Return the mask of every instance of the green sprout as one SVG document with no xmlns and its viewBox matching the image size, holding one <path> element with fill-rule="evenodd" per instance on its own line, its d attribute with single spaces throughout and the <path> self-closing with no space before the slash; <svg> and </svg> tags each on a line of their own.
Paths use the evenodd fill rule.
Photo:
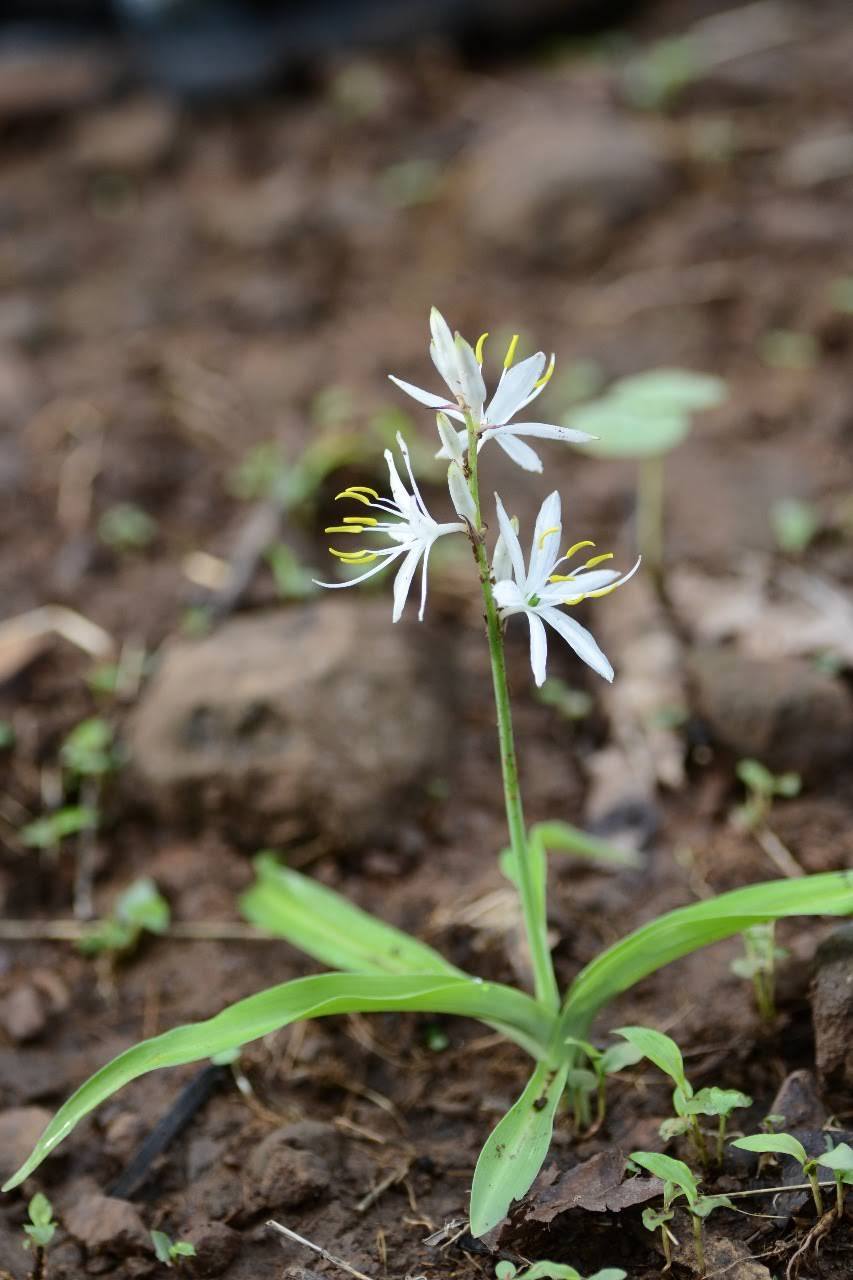
<svg viewBox="0 0 853 1280">
<path fill-rule="evenodd" d="M 158 526 L 156 520 L 135 504 L 129 503 L 121 503 L 113 506 L 103 513 L 98 523 L 98 536 L 105 545 L 118 552 L 122 553 L 143 550 L 153 542 L 157 534 Z"/>
<path fill-rule="evenodd" d="M 567 1090 L 573 1110 L 575 1127 L 578 1131 L 586 1129 L 595 1132 L 603 1123 L 606 1112 L 606 1082 L 609 1075 L 615 1074 L 636 1063 L 644 1056 L 640 1049 L 628 1043 L 612 1045 L 602 1050 L 585 1040 L 569 1037 L 567 1043 L 579 1049 L 587 1059 L 588 1067 L 574 1067 L 570 1069 L 567 1082 Z M 594 1094 L 596 1101 L 596 1115 L 593 1123 L 591 1114 L 590 1099 Z"/>
<path fill-rule="evenodd" d="M 497 1263 L 495 1267 L 495 1280 L 584 1280 L 580 1272 L 571 1265 L 546 1261 L 541 1261 L 519 1269 L 511 1262 L 505 1260 Z M 586 1280 L 625 1280 L 626 1274 L 623 1269 L 606 1267 L 589 1276 Z"/>
<path fill-rule="evenodd" d="M 114 743 L 114 733 L 108 722 L 98 716 L 80 722 L 66 738 L 60 750 L 60 760 L 66 771 L 74 778 L 100 778 L 116 769 L 121 760 Z"/>
<path fill-rule="evenodd" d="M 747 928 L 741 936 L 744 946 L 744 955 L 733 960 L 730 965 L 731 970 L 736 976 L 752 981 L 758 1013 L 764 1022 L 770 1024 L 775 1020 L 775 973 L 776 961 L 785 957 L 788 953 L 775 945 L 775 922 L 768 922 Z"/>
<path fill-rule="evenodd" d="M 774 503 L 771 509 L 771 523 L 777 546 L 785 555 L 800 556 L 806 551 L 820 530 L 821 524 L 820 514 L 812 503 L 797 498 L 785 498 Z"/>
<path fill-rule="evenodd" d="M 150 1233 L 153 1247 L 157 1260 L 171 1268 L 175 1262 L 180 1262 L 184 1258 L 196 1256 L 197 1252 L 195 1247 L 191 1242 L 179 1240 L 174 1241 L 164 1232 L 153 1229 Z"/>
<path fill-rule="evenodd" d="M 770 817 L 773 801 L 776 797 L 791 798 L 798 796 L 801 789 L 801 776 L 793 771 L 775 775 L 757 760 L 747 758 L 739 761 L 736 767 L 736 774 L 747 790 L 746 803 L 735 812 L 736 822 L 745 830 L 754 831 L 766 826 Z"/>
<path fill-rule="evenodd" d="M 613 1033 L 621 1036 L 642 1056 L 647 1058 L 670 1078 L 675 1086 L 672 1098 L 676 1116 L 662 1123 L 659 1134 L 666 1141 L 683 1134 L 688 1134 L 692 1142 L 695 1152 L 703 1167 L 707 1168 L 711 1161 L 704 1133 L 699 1124 L 698 1116 L 717 1117 L 717 1127 L 714 1160 L 718 1165 L 722 1163 L 727 1122 L 733 1110 L 751 1106 L 753 1100 L 741 1091 L 710 1086 L 695 1091 L 686 1076 L 681 1052 L 675 1041 L 665 1034 L 650 1028 L 636 1026 L 617 1029 Z"/>
<path fill-rule="evenodd" d="M 564 681 L 556 677 L 548 677 L 536 693 L 537 700 L 544 705 L 554 707 L 564 719 L 571 721 L 582 720 L 589 716 L 594 708 L 594 701 L 591 695 L 584 690 L 571 687 Z"/>
<path fill-rule="evenodd" d="M 823 1200 L 817 1170 L 819 1165 L 826 1162 L 826 1157 L 810 1158 L 802 1143 L 792 1135 L 785 1133 L 763 1133 L 733 1140 L 731 1145 L 744 1150 L 761 1154 L 786 1155 L 797 1161 L 801 1167 L 804 1176 L 809 1182 L 815 1207 L 819 1217 L 824 1213 Z"/>
<path fill-rule="evenodd" d="M 564 418 L 565 425 L 588 432 L 598 439 L 582 446 L 584 452 L 601 459 L 626 458 L 638 461 L 637 500 L 637 535 L 639 548 L 646 566 L 658 582 L 663 569 L 664 551 L 664 459 L 668 453 L 688 437 L 692 414 L 721 404 L 728 393 L 723 379 L 680 369 L 661 369 L 620 379 L 601 397 L 567 413 Z"/>
<path fill-rule="evenodd" d="M 44 815 L 23 827 L 20 833 L 23 843 L 29 847 L 56 854 L 65 839 L 83 832 L 97 830 L 98 816 L 96 809 L 83 805 L 69 805 Z"/>
<path fill-rule="evenodd" d="M 700 1194 L 697 1180 L 687 1164 L 682 1161 L 660 1153 L 636 1151 L 630 1154 L 630 1162 L 662 1180 L 664 1184 L 664 1202 L 662 1211 L 647 1207 L 642 1216 L 643 1225 L 650 1231 L 660 1230 L 667 1270 L 672 1264 L 671 1243 L 674 1239 L 668 1225 L 674 1215 L 672 1206 L 677 1199 L 684 1196 L 691 1217 L 697 1266 L 700 1276 L 705 1274 L 703 1222 L 716 1209 L 734 1207 L 726 1195 L 705 1196 Z"/>
<path fill-rule="evenodd" d="M 170 921 L 170 912 L 168 904 L 149 877 L 140 877 L 118 896 L 111 915 L 95 922 L 84 931 L 77 944 L 84 954 L 94 955 L 104 953 L 125 954 L 135 949 L 143 933 L 148 932 L 160 935 L 167 931 Z"/>
<path fill-rule="evenodd" d="M 661 39 L 629 61 L 625 69 L 623 82 L 625 94 L 632 105 L 643 110 L 658 111 L 666 109 L 688 87 L 697 80 L 705 69 L 701 51 L 695 38 L 689 35 Z"/>
<path fill-rule="evenodd" d="M 848 1143 L 840 1143 L 821 1156 L 817 1158 L 817 1164 L 832 1171 L 835 1178 L 836 1188 L 836 1215 L 839 1219 L 843 1217 L 844 1211 L 844 1186 L 853 1184 L 853 1150 Z"/>
<path fill-rule="evenodd" d="M 34 1250 L 34 1262 L 31 1280 L 41 1280 L 45 1272 L 45 1252 L 52 1242 L 58 1225 L 53 1217 L 53 1206 L 47 1197 L 39 1191 L 30 1200 L 28 1206 L 28 1222 L 24 1224 L 23 1229 L 27 1237 L 23 1247 Z"/>
<path fill-rule="evenodd" d="M 387 490 L 349 481 L 338 497 L 356 513 L 340 517 L 335 536 L 357 535 L 334 554 L 358 573 L 350 587 L 395 563 L 394 617 L 401 616 L 419 567 L 421 613 L 427 604 L 427 553 L 439 538 L 468 548 L 471 598 L 484 616 L 509 844 L 499 863 L 515 891 L 531 973 L 529 990 L 485 979 L 452 964 L 438 949 L 358 907 L 320 882 L 264 856 L 257 859 L 255 880 L 240 901 L 244 917 L 319 961 L 325 971 L 281 983 L 237 1001 L 200 1023 L 172 1027 L 125 1050 L 80 1086 L 50 1120 L 29 1156 L 6 1183 L 6 1191 L 22 1183 L 90 1111 L 146 1072 L 230 1053 L 297 1021 L 338 1015 L 391 1012 L 474 1018 L 531 1058 L 527 1084 L 487 1138 L 476 1163 L 470 1195 L 470 1229 L 475 1236 L 485 1236 L 529 1189 L 546 1159 L 564 1095 L 587 1057 L 598 1087 L 597 1057 L 584 1048 L 596 1019 L 613 1001 L 664 966 L 754 925 L 794 915 L 844 916 L 853 913 L 853 876 L 843 871 L 755 884 L 671 910 L 604 948 L 561 989 L 551 953 L 547 895 L 549 859 L 560 851 L 620 870 L 638 861 L 563 823 L 529 825 L 524 812 L 504 647 L 504 624 L 514 614 L 527 613 L 531 634 L 530 662 L 535 683 L 544 683 L 547 659 L 547 624 L 592 668 L 609 680 L 614 672 L 592 636 L 563 610 L 625 582 L 596 555 L 578 568 L 572 559 L 590 540 L 581 539 L 565 554 L 559 493 L 544 499 L 526 556 L 511 516 L 500 501 L 495 506 L 500 536 L 488 528 L 480 498 L 480 451 L 495 457 L 499 446 L 519 466 L 539 469 L 543 462 L 523 437 L 550 442 L 567 441 L 561 425 L 511 420 L 545 388 L 555 365 L 541 352 L 515 363 L 517 340 L 513 336 L 490 395 L 483 375 L 485 336 L 472 347 L 434 311 L 431 320 L 433 364 L 447 386 L 441 395 L 398 380 L 397 385 L 429 408 L 441 408 L 436 421 L 449 500 L 459 520 L 437 522 L 426 508 L 402 434 L 395 442 L 402 468 L 389 448 Z M 719 398 L 719 383 L 697 388 L 694 375 L 669 374 L 631 388 L 630 402 L 652 436 L 662 421 L 681 438 L 689 408 Z M 276 471 L 267 495 L 281 505 L 307 499 L 341 459 L 340 447 L 318 439 L 295 464 Z M 725 1117 L 744 1097 L 726 1089 L 694 1092 L 677 1062 L 678 1118 L 698 1131 L 697 1114 Z M 659 435 L 651 455 L 662 453 Z M 449 756 L 445 777 L 457 763 Z M 649 1057 L 649 1040 L 638 1046 Z"/>
</svg>

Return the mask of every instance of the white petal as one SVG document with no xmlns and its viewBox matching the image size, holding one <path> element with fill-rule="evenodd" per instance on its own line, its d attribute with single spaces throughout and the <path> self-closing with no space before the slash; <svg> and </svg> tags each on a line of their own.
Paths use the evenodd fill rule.
<svg viewBox="0 0 853 1280">
<path fill-rule="evenodd" d="M 329 589 L 337 589 L 348 588 L 359 584 L 374 576 L 385 568 L 402 554 L 404 546 L 382 553 L 385 557 L 380 564 L 374 566 L 365 573 L 357 577 L 343 582 L 329 583 L 313 580 L 314 584 Z"/>
<path fill-rule="evenodd" d="M 437 427 L 442 444 L 442 448 L 438 456 L 449 458 L 461 465 L 463 464 L 465 453 L 463 446 L 467 431 L 460 432 L 454 427 L 445 413 L 438 413 L 437 418 Z"/>
<path fill-rule="evenodd" d="M 514 527 L 507 514 L 499 495 L 495 494 L 496 509 L 500 532 L 503 539 L 516 581 L 522 589 L 526 581 L 524 559 L 519 540 Z"/>
<path fill-rule="evenodd" d="M 501 447 L 513 461 L 527 471 L 541 473 L 543 469 L 542 461 L 534 450 L 515 437 L 507 435 L 500 431 L 496 431 L 489 437 L 495 439 Z M 481 437 L 480 448 L 485 441 Z"/>
<path fill-rule="evenodd" d="M 542 622 L 535 612 L 527 610 L 527 616 L 530 628 L 530 654 L 531 666 L 536 685 L 541 687 L 546 677 L 547 645 L 547 638 L 545 628 Z"/>
<path fill-rule="evenodd" d="M 492 575 L 496 583 L 512 577 L 512 564 L 509 551 L 502 534 L 499 534 L 494 550 L 492 562 Z M 517 532 L 517 521 L 514 517 L 511 522 Z"/>
<path fill-rule="evenodd" d="M 456 407 L 449 401 L 447 396 L 436 395 L 403 380 L 393 375 L 388 375 L 390 380 L 403 391 L 420 403 L 432 408 L 448 410 Z"/>
<path fill-rule="evenodd" d="M 408 519 L 412 508 L 413 501 L 400 480 L 390 449 L 385 449 L 384 455 L 389 471 L 389 481 L 394 501 L 404 519 Z"/>
<path fill-rule="evenodd" d="M 430 520 L 431 518 L 419 491 L 412 469 L 408 447 L 402 434 L 397 430 L 396 437 L 396 441 L 404 460 L 415 501 L 416 504 L 423 516 Z"/>
<path fill-rule="evenodd" d="M 606 680 L 613 681 L 613 668 L 590 632 L 572 618 L 552 607 L 540 607 L 540 616 L 557 631 L 579 657 Z"/>
<path fill-rule="evenodd" d="M 415 570 L 424 550 L 424 545 L 419 543 L 409 550 L 398 570 L 394 580 L 393 593 L 394 603 L 392 615 L 392 620 L 395 624 L 402 615 Z"/>
<path fill-rule="evenodd" d="M 460 467 L 456 462 L 451 462 L 448 471 L 448 487 L 452 503 L 458 515 L 474 528 L 478 527 L 477 509 L 468 484 Z"/>
<path fill-rule="evenodd" d="M 566 443 L 585 443 L 598 438 L 589 433 L 560 425 L 535 422 L 522 422 L 509 424 L 499 428 L 501 434 L 534 438 L 554 439 Z M 483 434 L 487 436 L 491 433 L 487 430 Z"/>
<path fill-rule="evenodd" d="M 432 308 L 430 316 L 430 327 L 431 335 L 430 354 L 438 371 L 455 395 L 458 391 L 457 361 L 453 336 L 449 327 L 441 314 L 436 308 Z"/>
<path fill-rule="evenodd" d="M 421 595 L 418 616 L 418 621 L 423 621 L 427 597 L 428 569 L 428 562 L 432 544 L 430 542 L 424 549 L 421 580 Z"/>
<path fill-rule="evenodd" d="M 486 417 L 487 422 L 492 425 L 502 425 L 508 422 L 527 400 L 536 383 L 542 375 L 546 359 L 543 352 L 539 352 L 505 371 L 487 410 Z"/>
<path fill-rule="evenodd" d="M 528 567 L 528 585 L 531 591 L 540 594 L 560 555 L 560 547 L 562 534 L 561 517 L 561 502 L 559 493 L 555 490 L 545 499 L 540 508 L 535 525 Z"/>
<path fill-rule="evenodd" d="M 472 347 L 457 333 L 455 346 L 460 393 L 463 401 L 479 426 L 481 419 L 486 390 L 480 367 Z"/>
<path fill-rule="evenodd" d="M 493 592 L 496 603 L 503 614 L 507 616 L 511 613 L 520 611 L 525 609 L 525 599 L 518 585 L 510 578 L 496 580 Z"/>
</svg>

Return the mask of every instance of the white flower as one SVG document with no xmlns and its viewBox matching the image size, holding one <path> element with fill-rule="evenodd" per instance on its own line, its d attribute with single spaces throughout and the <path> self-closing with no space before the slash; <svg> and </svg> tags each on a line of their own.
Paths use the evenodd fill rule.
<svg viewBox="0 0 853 1280">
<path fill-rule="evenodd" d="M 395 577 L 393 590 L 394 602 L 392 618 L 395 623 L 400 619 L 418 563 L 423 559 L 419 619 L 423 619 L 427 593 L 427 567 L 430 550 L 436 539 L 446 534 L 466 531 L 466 524 L 461 522 L 437 523 L 428 513 L 413 475 L 407 445 L 398 431 L 397 442 L 405 463 L 412 490 L 410 495 L 399 476 L 391 452 L 386 449 L 384 454 L 388 467 L 392 498 L 381 498 L 375 490 L 367 486 L 355 485 L 344 490 L 337 498 L 349 498 L 394 517 L 390 520 L 381 520 L 369 515 L 345 516 L 341 525 L 327 527 L 326 533 L 357 535 L 379 534 L 391 541 L 389 546 L 365 547 L 356 551 L 343 551 L 330 547 L 330 552 L 344 563 L 356 567 L 380 562 L 363 574 L 346 582 L 330 583 L 317 582 L 317 585 L 332 589 L 354 586 L 374 576 L 400 557 L 404 557 Z M 455 480 L 451 487 L 451 497 L 462 496 Z M 464 510 L 459 512 L 465 518 Z"/>
<path fill-rule="evenodd" d="M 454 338 L 440 313 L 433 307 L 430 320 L 432 338 L 429 350 L 434 363 L 451 392 L 451 396 L 435 394 L 391 375 L 391 380 L 414 399 L 459 422 L 464 422 L 466 411 L 474 418 L 478 434 L 478 452 L 488 440 L 494 438 L 514 462 L 529 471 L 542 472 L 542 460 L 520 437 L 552 439 L 570 443 L 583 443 L 595 438 L 587 433 L 560 425 L 524 421 L 512 424 L 511 419 L 539 396 L 553 374 L 555 363 L 554 355 L 549 362 L 541 351 L 517 364 L 513 363 L 519 335 L 514 335 L 507 352 L 501 377 L 489 404 L 484 408 L 487 393 L 481 371 L 486 333 L 480 337 L 475 350 L 457 334 Z M 441 426 L 442 448 L 437 456 L 451 458 L 457 454 Z M 460 448 L 465 446 L 466 430 L 456 432 Z"/>
<path fill-rule="evenodd" d="M 624 576 L 611 569 L 598 569 L 598 565 L 612 557 L 610 553 L 594 556 L 576 570 L 563 573 L 556 572 L 560 564 L 574 556 L 581 548 L 595 546 L 591 541 L 578 542 L 561 557 L 559 548 L 562 534 L 560 496 L 554 491 L 542 504 L 536 522 L 529 560 L 526 566 L 514 523 L 509 519 L 499 496 L 495 495 L 500 534 L 493 559 L 494 597 L 503 619 L 518 613 L 525 613 L 529 622 L 531 665 L 536 685 L 545 681 L 547 652 L 546 622 L 556 630 L 580 658 L 608 681 L 613 679 L 613 668 L 589 631 L 559 609 L 559 605 L 574 605 L 587 598 L 605 595 L 628 580 L 638 569 L 640 561 Z"/>
</svg>

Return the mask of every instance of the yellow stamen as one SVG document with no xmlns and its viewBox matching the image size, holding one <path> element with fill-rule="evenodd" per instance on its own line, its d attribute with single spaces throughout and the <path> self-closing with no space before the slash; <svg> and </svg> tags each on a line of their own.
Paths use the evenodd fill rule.
<svg viewBox="0 0 853 1280">
<path fill-rule="evenodd" d="M 507 370 L 512 366 L 517 346 L 520 338 L 520 334 L 514 334 L 511 339 L 504 361 L 503 369 Z"/>
<path fill-rule="evenodd" d="M 360 525 L 369 526 L 374 526 L 378 524 L 377 518 L 369 517 L 358 517 L 350 516 L 343 519 L 344 524 Z"/>
<path fill-rule="evenodd" d="M 482 365 L 484 356 L 484 348 L 485 342 L 489 336 L 488 332 L 484 332 L 478 339 L 475 348 L 475 357 L 479 365 Z"/>
<path fill-rule="evenodd" d="M 601 598 L 608 595 L 614 591 L 619 584 L 618 582 L 617 582 L 603 588 L 587 593 L 587 598 Z"/>
<path fill-rule="evenodd" d="M 584 598 L 584 596 L 576 596 L 578 597 L 567 598 L 563 599 L 561 603 L 568 606 L 573 606 L 579 604 Z"/>
<path fill-rule="evenodd" d="M 555 368 L 555 357 L 553 354 L 545 372 L 542 376 L 533 386 L 537 389 L 541 389 L 548 383 L 552 376 Z"/>
<path fill-rule="evenodd" d="M 596 544 L 590 540 L 582 540 L 572 545 L 565 553 L 564 559 L 570 559 L 580 550 L 587 547 L 595 547 Z"/>
<path fill-rule="evenodd" d="M 604 562 L 614 558 L 614 553 L 612 552 L 600 554 L 589 559 L 584 566 L 585 569 L 590 569 Z"/>
<path fill-rule="evenodd" d="M 561 526 L 552 526 L 541 533 L 538 540 L 538 546 L 540 550 L 544 548 L 544 544 L 547 537 L 555 533 L 559 534 L 561 530 Z"/>
<path fill-rule="evenodd" d="M 553 583 L 571 581 L 575 581 L 575 575 L 571 574 L 554 574 L 550 576 L 548 580 Z"/>
<path fill-rule="evenodd" d="M 328 548 L 330 553 L 341 560 L 346 563 L 359 564 L 366 564 L 378 558 L 376 553 L 372 553 L 365 549 L 355 552 L 343 552 L 331 547 Z"/>
<path fill-rule="evenodd" d="M 371 495 L 374 499 L 378 499 L 378 492 L 367 486 L 350 486 L 336 496 L 335 500 L 346 498 L 351 498 L 369 506 Z"/>
<path fill-rule="evenodd" d="M 327 534 L 360 534 L 364 532 L 364 528 L 360 525 L 342 525 L 338 526 L 329 526 L 324 529 Z"/>
</svg>

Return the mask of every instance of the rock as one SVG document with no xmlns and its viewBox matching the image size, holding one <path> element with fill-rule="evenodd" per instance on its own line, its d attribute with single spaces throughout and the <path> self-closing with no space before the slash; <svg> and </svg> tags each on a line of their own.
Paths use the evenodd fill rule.
<svg viewBox="0 0 853 1280">
<path fill-rule="evenodd" d="M 31 1106 L 13 1108 L 0 1112 L 0 1176 L 4 1181 L 16 1171 L 27 1157 L 51 1118 L 51 1112 L 41 1107 Z"/>
<path fill-rule="evenodd" d="M 63 1224 L 69 1233 L 92 1253 L 108 1253 L 123 1257 L 128 1255 L 151 1252 L 150 1237 L 136 1208 L 129 1202 L 94 1193 L 85 1196 L 64 1210 Z"/>
<path fill-rule="evenodd" d="M 265 1210 L 291 1209 L 315 1199 L 325 1191 L 331 1182 L 331 1172 L 328 1164 L 319 1154 L 294 1145 L 288 1139 L 288 1125 L 272 1132 L 255 1148 L 248 1161 L 246 1193 L 244 1197 L 244 1207 L 249 1214 Z"/>
<path fill-rule="evenodd" d="M 22 1043 L 36 1038 L 44 1028 L 46 1021 L 46 1012 L 43 1001 L 37 989 L 29 983 L 20 983 L 0 999 L 0 1026 L 12 1040 Z"/>
<path fill-rule="evenodd" d="M 188 1274 L 195 1277 L 215 1277 L 225 1271 L 239 1254 L 241 1247 L 241 1237 L 239 1233 L 221 1222 L 208 1220 L 198 1217 L 192 1217 L 184 1224 L 178 1238 L 190 1241 L 195 1247 L 197 1256 L 187 1259 L 181 1266 Z"/>
<path fill-rule="evenodd" d="M 130 729 L 130 745 L 136 772 L 161 808 L 180 810 L 183 817 L 235 810 L 234 833 L 239 842 L 275 842 L 301 835 L 317 835 L 352 846 L 392 825 L 401 801 L 423 789 L 433 768 L 446 756 L 448 725 L 437 682 L 447 685 L 448 671 L 427 651 L 415 627 L 392 626 L 386 601 L 324 599 L 317 602 L 233 620 L 201 642 L 176 641 L 170 645 Z"/>
<path fill-rule="evenodd" d="M 72 144 L 72 155 L 79 166 L 93 171 L 145 172 L 167 159 L 176 141 L 178 118 L 174 107 L 162 98 L 140 98 L 112 106 L 82 118 L 76 127 Z"/>
<path fill-rule="evenodd" d="M 698 650 L 691 657 L 689 666 L 700 711 L 717 741 L 740 757 L 755 757 L 773 771 L 794 770 L 809 778 L 820 774 L 825 768 L 849 759 L 853 738 L 853 700 L 842 682 L 797 659 L 760 660 L 742 655 L 732 648 Z"/>
<path fill-rule="evenodd" d="M 617 227 L 658 204 L 673 186 L 673 169 L 653 132 L 612 112 L 594 111 L 572 118 L 549 109 L 529 110 L 511 122 L 506 121 L 464 158 L 463 200 L 470 233 L 498 249 L 524 253 L 539 259 L 564 261 L 597 254 Z"/>
<path fill-rule="evenodd" d="M 815 1037 L 816 1064 L 820 1081 L 830 1096 L 850 1095 L 853 1090 L 853 924 L 837 928 L 817 949 L 816 970 L 812 993 L 812 1006 Z"/>
<path fill-rule="evenodd" d="M 783 1128 L 787 1131 L 797 1128 L 820 1129 L 827 1118 L 827 1111 L 818 1093 L 816 1080 L 811 1071 L 803 1069 L 789 1074 L 783 1082 L 768 1110 L 768 1114 L 784 1116 Z"/>
</svg>

